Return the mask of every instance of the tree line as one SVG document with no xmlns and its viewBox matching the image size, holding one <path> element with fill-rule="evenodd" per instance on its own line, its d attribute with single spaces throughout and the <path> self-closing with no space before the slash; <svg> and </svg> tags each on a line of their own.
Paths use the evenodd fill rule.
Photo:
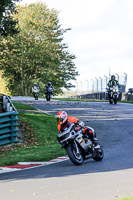
<svg viewBox="0 0 133 200">
<path fill-rule="evenodd" d="M 55 94 L 62 93 L 62 88 L 68 89 L 73 87 L 71 80 L 75 80 L 78 73 L 74 61 L 75 55 L 68 51 L 68 45 L 63 42 L 63 37 L 66 32 L 71 29 L 63 29 L 59 22 L 58 15 L 58 11 L 54 9 L 49 9 L 46 4 L 42 3 L 38 3 L 26 5 L 19 5 L 15 8 L 15 3 L 10 7 L 6 7 L 8 11 L 0 10 L 1 13 L 8 13 L 9 22 L 6 15 L 6 23 L 4 23 L 5 19 L 4 20 L 5 15 L 0 14 L 1 29 L 0 30 L 0 70 L 2 70 L 4 79 L 6 80 L 7 86 L 12 95 L 29 95 L 31 92 L 31 88 L 34 82 L 38 83 L 42 90 L 49 80 L 51 81 L 55 89 Z"/>
</svg>

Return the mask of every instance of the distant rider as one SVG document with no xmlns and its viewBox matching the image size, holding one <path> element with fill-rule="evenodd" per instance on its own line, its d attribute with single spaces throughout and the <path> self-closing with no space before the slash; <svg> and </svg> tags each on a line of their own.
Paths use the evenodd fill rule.
<svg viewBox="0 0 133 200">
<path fill-rule="evenodd" d="M 113 86 L 117 87 L 116 86 L 120 87 L 120 85 L 118 81 L 116 80 L 114 75 L 111 76 L 111 81 L 110 79 L 107 85 L 109 88 L 108 92 L 108 96 L 110 96 L 110 88 L 114 87 Z"/>
<path fill-rule="evenodd" d="M 75 125 L 75 131 L 78 131 L 82 129 L 82 132 L 86 138 L 90 139 L 95 146 L 96 149 L 98 145 L 98 144 L 97 140 L 92 129 L 86 126 L 84 126 L 84 123 L 75 117 L 70 116 L 69 117 L 65 111 L 60 111 L 57 115 L 58 129 L 59 133 L 61 131 L 62 133 L 65 129 L 69 128 L 69 127 L 73 122 Z"/>
<path fill-rule="evenodd" d="M 111 77 L 111 80 L 109 80 L 108 85 L 108 87 L 118 86 L 119 87 L 120 86 L 118 81 L 116 79 L 115 81 L 115 76 L 113 74 Z"/>
<path fill-rule="evenodd" d="M 38 83 L 34 83 L 33 88 L 32 86 L 32 91 L 34 98 L 37 91 L 38 94 L 40 91 L 40 87 L 36 84 Z"/>
<path fill-rule="evenodd" d="M 53 86 L 52 86 L 51 82 L 48 82 L 48 83 L 45 88 L 45 95 L 49 94 L 48 93 L 48 89 L 51 88 L 54 90 Z M 53 92 L 54 91 L 50 92 L 53 93 Z"/>
</svg>

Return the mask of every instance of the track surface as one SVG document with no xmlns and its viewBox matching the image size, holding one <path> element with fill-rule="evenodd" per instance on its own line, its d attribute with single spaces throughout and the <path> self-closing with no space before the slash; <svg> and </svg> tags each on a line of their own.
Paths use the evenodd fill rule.
<svg viewBox="0 0 133 200">
<path fill-rule="evenodd" d="M 107 200 L 117 199 L 121 197 L 129 196 L 133 196 L 133 127 L 132 123 L 133 113 L 133 104 L 125 104 L 119 103 L 116 105 L 111 105 L 108 103 L 78 102 L 74 102 L 52 101 L 48 103 L 44 100 L 34 101 L 32 98 L 22 102 L 24 102 L 34 106 L 39 109 L 43 110 L 50 114 L 56 115 L 58 111 L 63 110 L 67 111 L 69 115 L 75 116 L 86 122 L 86 125 L 92 126 L 95 130 L 97 134 L 97 138 L 100 140 L 104 150 L 105 158 L 100 162 L 89 160 L 85 161 L 82 166 L 74 166 L 70 160 L 47 166 L 37 167 L 37 168 L 18 171 L 0 175 L 0 186 L 1 196 L 4 200 L 9 199 L 22 200 L 20 199 L 30 200 L 34 199 L 41 200 Z"/>
</svg>

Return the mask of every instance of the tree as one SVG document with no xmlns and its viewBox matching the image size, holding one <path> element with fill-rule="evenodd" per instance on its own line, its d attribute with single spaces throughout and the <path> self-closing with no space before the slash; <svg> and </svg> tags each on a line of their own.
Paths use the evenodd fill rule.
<svg viewBox="0 0 133 200">
<path fill-rule="evenodd" d="M 1 94 L 10 95 L 8 88 L 6 88 L 6 83 L 4 79 L 2 77 L 2 71 L 0 71 L 0 92 Z"/>
<path fill-rule="evenodd" d="M 16 12 L 15 11 L 15 3 L 19 1 L 20 0 L 0 0 L 0 37 L 1 35 L 6 37 L 8 35 L 12 35 L 18 33 L 18 30 L 14 27 L 16 27 L 17 21 L 13 20 L 12 17 L 12 13 Z M 9 92 L 6 88 L 6 83 L 2 77 L 3 72 L 1 70 L 0 73 L 0 77 L 1 81 L 2 85 L 1 83 L 1 87 L 0 89 L 1 93 L 9 94 Z M 1 36 L 0 39 L 1 41 Z"/>
<path fill-rule="evenodd" d="M 33 80 L 44 85 L 50 80 L 54 86 L 56 94 L 62 92 L 61 88 L 63 87 L 68 89 L 74 86 L 68 81 L 75 80 L 78 73 L 76 69 L 75 65 L 73 61 L 75 59 L 75 55 L 69 53 L 67 45 L 63 43 L 63 34 L 70 29 L 62 29 L 58 19 L 58 12 L 54 9 L 49 9 L 44 3 L 40 3 L 23 6 L 18 6 L 17 12 L 14 16 L 13 19 L 19 22 L 18 23 L 19 33 L 15 36 L 8 36 L 2 40 L 0 47 L 0 68 L 4 70 L 3 76 L 7 78 L 8 86 L 12 93 L 16 92 L 20 95 L 29 95 L 31 86 L 33 84 Z"/>
<path fill-rule="evenodd" d="M 12 15 L 15 11 L 16 13 L 15 7 L 15 3 L 21 0 L 1 0 L 0 3 L 0 35 L 5 35 L 5 36 L 9 34 L 13 34 L 18 33 L 18 29 L 17 31 L 15 28 L 17 21 L 16 21 L 12 19 Z"/>
</svg>

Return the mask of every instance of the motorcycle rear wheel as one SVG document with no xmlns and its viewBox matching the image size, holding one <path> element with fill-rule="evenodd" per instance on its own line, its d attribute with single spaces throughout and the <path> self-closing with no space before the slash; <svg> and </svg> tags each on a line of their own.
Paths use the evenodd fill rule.
<svg viewBox="0 0 133 200">
<path fill-rule="evenodd" d="M 81 165 L 83 162 L 83 157 L 81 152 L 78 146 L 77 145 L 75 149 L 74 144 L 75 143 L 71 144 L 66 148 L 66 150 L 68 155 L 71 161 L 76 165 Z M 79 152 L 78 154 L 77 149 L 77 147 Z"/>
</svg>

